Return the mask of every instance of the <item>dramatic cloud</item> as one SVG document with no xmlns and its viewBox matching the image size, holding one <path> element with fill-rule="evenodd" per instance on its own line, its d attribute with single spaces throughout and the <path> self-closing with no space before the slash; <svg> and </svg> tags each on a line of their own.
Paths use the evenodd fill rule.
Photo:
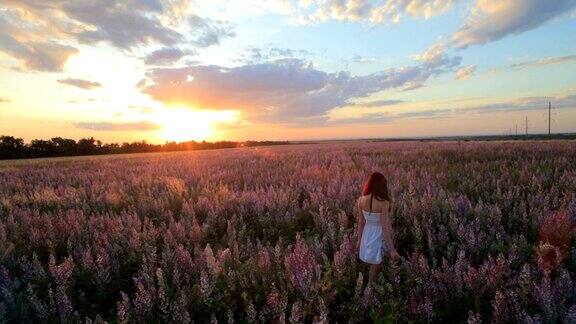
<svg viewBox="0 0 576 324">
<path fill-rule="evenodd" d="M 33 24 L 47 25 L 56 30 L 60 37 L 67 35 L 71 36 L 82 42 L 91 44 L 102 41 L 106 41 L 117 47 L 128 49 L 141 44 L 156 43 L 170 45 L 184 39 L 182 35 L 175 30 L 165 26 L 161 23 L 160 19 L 164 9 L 162 2 L 158 0 L 136 0 L 116 1 L 106 0 L 102 1 L 90 0 L 62 0 L 46 2 L 35 0 L 7 0 L 7 7 L 24 13 L 21 17 L 26 23 Z"/>
<path fill-rule="evenodd" d="M 189 12 L 192 4 L 185 0 L 164 1 L 160 0 L 128 0 L 124 1 L 102 0 L 62 0 L 50 1 L 28 0 L 5 0 L 0 15 L 0 51 L 5 53 L 21 61 L 24 69 L 42 71 L 61 71 L 68 57 L 79 52 L 76 48 L 64 44 L 73 44 L 77 42 L 88 44 L 105 42 L 121 49 L 130 50 L 157 43 L 171 48 L 177 45 L 192 47 L 205 47 L 221 43 L 222 38 L 234 36 L 233 27 L 225 21 L 218 21 L 200 17 Z M 169 51 L 151 53 L 150 60 L 163 63 L 176 57 L 175 50 Z"/>
<path fill-rule="evenodd" d="M 182 50 L 177 48 L 162 48 L 151 53 L 145 57 L 145 63 L 149 65 L 171 65 L 176 63 L 180 60 L 187 55 L 193 54 L 193 52 L 189 51 Z"/>
<path fill-rule="evenodd" d="M 536 67 L 549 65 L 565 63 L 572 62 L 576 62 L 576 55 L 567 55 L 569 56 L 555 57 L 547 58 L 536 60 L 518 63 L 510 65 L 509 67 L 515 69 L 520 69 Z"/>
<path fill-rule="evenodd" d="M 56 81 L 59 82 L 59 83 L 76 87 L 87 90 L 101 87 L 102 86 L 100 83 L 81 79 L 68 78 L 66 79 L 60 79 Z"/>
<path fill-rule="evenodd" d="M 460 80 L 463 80 L 468 78 L 473 75 L 477 67 L 476 65 L 470 65 L 461 68 L 457 70 L 456 74 L 456 78 Z"/>
<path fill-rule="evenodd" d="M 452 40 L 453 44 L 458 48 L 464 48 L 476 44 L 483 44 L 501 39 L 509 35 L 521 33 L 535 28 L 562 14 L 569 12 L 576 7 L 576 2 L 572 0 L 555 0 L 551 1 L 535 0 L 478 0 L 470 11 L 466 24 L 462 27 L 453 35 Z"/>
<path fill-rule="evenodd" d="M 105 5 L 98 2 L 72 1 L 63 5 L 60 9 L 69 17 L 91 27 L 91 28 L 73 34 L 82 42 L 91 44 L 101 41 L 107 41 L 119 48 L 130 48 L 140 44 L 157 43 L 171 45 L 183 39 L 182 35 L 173 29 L 163 26 L 156 15 L 161 13 L 162 8 L 159 2 L 155 1 L 109 1 Z"/>
<path fill-rule="evenodd" d="M 55 43 L 45 42 L 28 42 L 23 40 L 19 40 L 5 33 L 0 23 L 0 51 L 18 60 L 22 63 L 21 69 L 26 70 L 52 72 L 59 72 L 63 70 L 66 62 L 70 56 L 79 53 L 76 48 Z"/>
<path fill-rule="evenodd" d="M 302 122 L 306 119 L 325 118 L 329 110 L 346 105 L 353 101 L 387 89 L 398 88 L 411 88 L 422 85 L 430 78 L 442 73 L 451 72 L 460 62 L 460 58 L 449 58 L 443 53 L 436 53 L 434 57 L 428 56 L 418 57 L 418 65 L 405 67 L 388 69 L 364 76 L 353 76 L 347 72 L 328 73 L 315 69 L 311 63 L 297 59 L 287 59 L 266 63 L 246 65 L 232 68 L 217 66 L 192 66 L 181 68 L 151 69 L 147 75 L 148 81 L 142 90 L 154 99 L 169 104 L 184 104 L 195 108 L 212 109 L 229 109 L 240 110 L 247 119 L 274 122 Z"/>
<path fill-rule="evenodd" d="M 364 21 L 371 24 L 394 23 L 398 23 L 405 14 L 414 18 L 423 18 L 427 19 L 433 16 L 444 13 L 451 8 L 455 0 L 383 0 L 379 1 L 371 0 L 309 0 L 307 1 L 300 1 L 292 7 L 293 14 L 299 22 L 306 23 L 321 21 L 332 20 L 353 22 L 358 21 Z"/>
<path fill-rule="evenodd" d="M 77 128 L 93 130 L 98 131 L 148 131 L 160 129 L 160 125 L 145 121 L 140 122 L 128 122 L 124 123 L 102 122 L 84 122 L 74 123 Z"/>
</svg>

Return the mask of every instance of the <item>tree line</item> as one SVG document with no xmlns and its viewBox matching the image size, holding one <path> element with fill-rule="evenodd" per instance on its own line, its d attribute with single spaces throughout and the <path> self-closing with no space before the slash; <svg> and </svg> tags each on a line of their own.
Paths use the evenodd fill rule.
<svg viewBox="0 0 576 324">
<path fill-rule="evenodd" d="M 26 144 L 23 139 L 10 136 L 0 136 L 0 159 L 13 159 L 68 156 L 113 154 L 179 151 L 216 149 L 260 146 L 289 144 L 289 142 L 279 141 L 249 141 L 239 142 L 231 141 L 203 142 L 190 141 L 175 143 L 177 142 L 167 142 L 164 144 L 152 144 L 145 141 L 127 142 L 121 144 L 115 143 L 104 143 L 93 138 L 83 138 L 77 141 L 76 140 L 57 137 L 47 140 L 36 139 Z"/>
</svg>

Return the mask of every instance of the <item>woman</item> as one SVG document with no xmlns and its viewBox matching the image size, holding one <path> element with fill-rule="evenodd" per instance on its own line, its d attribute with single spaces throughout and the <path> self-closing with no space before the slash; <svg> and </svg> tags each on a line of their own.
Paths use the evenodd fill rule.
<svg viewBox="0 0 576 324">
<path fill-rule="evenodd" d="M 391 202 L 386 178 L 381 173 L 375 172 L 370 175 L 364 187 L 362 196 L 358 199 L 357 203 L 359 211 L 358 214 L 358 238 L 359 258 L 364 262 L 370 264 L 369 281 L 374 284 L 381 269 L 381 264 L 384 253 L 389 253 L 389 257 L 394 260 L 401 259 L 394 247 L 393 236 L 392 222 L 390 218 Z"/>
</svg>

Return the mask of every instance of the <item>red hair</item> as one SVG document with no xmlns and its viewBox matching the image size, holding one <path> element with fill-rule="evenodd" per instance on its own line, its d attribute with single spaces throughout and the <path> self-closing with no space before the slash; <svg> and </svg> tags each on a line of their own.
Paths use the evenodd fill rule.
<svg viewBox="0 0 576 324">
<path fill-rule="evenodd" d="M 372 196 L 378 198 L 376 199 L 385 200 L 391 202 L 388 186 L 387 180 L 384 175 L 378 172 L 373 172 L 369 177 L 364 186 L 363 191 L 363 195 L 367 195 L 372 194 Z"/>
</svg>

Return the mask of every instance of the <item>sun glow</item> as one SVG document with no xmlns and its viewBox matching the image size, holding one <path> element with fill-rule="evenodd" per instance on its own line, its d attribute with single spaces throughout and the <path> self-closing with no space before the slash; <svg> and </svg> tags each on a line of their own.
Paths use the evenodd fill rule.
<svg viewBox="0 0 576 324">
<path fill-rule="evenodd" d="M 169 111 L 165 111 L 158 115 L 157 120 L 161 127 L 159 137 L 165 140 L 178 142 L 194 140 L 198 141 L 211 139 L 216 136 L 217 128 L 214 126 L 219 123 L 227 123 L 234 122 L 237 117 L 237 113 L 233 111 L 193 111 L 183 108 L 181 109 L 174 109 Z"/>
</svg>

